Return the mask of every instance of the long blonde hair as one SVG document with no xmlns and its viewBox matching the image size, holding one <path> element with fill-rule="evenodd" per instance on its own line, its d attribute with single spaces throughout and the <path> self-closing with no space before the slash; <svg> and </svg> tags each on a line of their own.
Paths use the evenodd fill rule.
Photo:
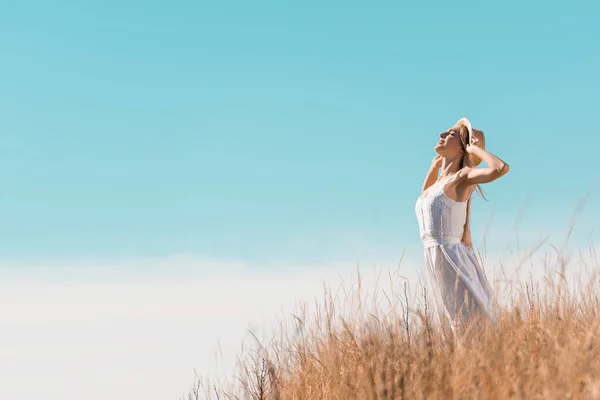
<svg viewBox="0 0 600 400">
<path fill-rule="evenodd" d="M 463 156 L 461 164 L 461 169 L 465 167 L 475 167 L 469 153 L 466 150 L 466 148 L 469 143 L 470 139 L 468 130 L 466 126 L 460 124 L 460 138 L 463 150 Z M 470 219 L 471 199 L 472 201 L 471 193 L 467 201 L 467 208 L 466 219 L 463 232 L 463 235 L 461 239 L 462 242 L 472 246 L 470 226 Z M 487 201 L 484 192 L 479 185 L 477 185 L 473 191 L 477 190 L 483 199 Z"/>
</svg>

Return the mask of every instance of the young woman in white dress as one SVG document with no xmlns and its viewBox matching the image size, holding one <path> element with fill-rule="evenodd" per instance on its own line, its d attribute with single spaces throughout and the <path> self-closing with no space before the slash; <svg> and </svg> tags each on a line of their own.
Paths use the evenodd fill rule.
<svg viewBox="0 0 600 400">
<path fill-rule="evenodd" d="M 420 233 L 425 249 L 425 260 L 434 291 L 436 305 L 442 319 L 447 318 L 453 329 L 477 315 L 485 316 L 495 321 L 492 305 L 492 294 L 490 286 L 472 248 L 470 229 L 470 209 L 471 197 L 476 188 L 483 195 L 479 185 L 491 182 L 505 175 L 510 167 L 499 158 L 485 150 L 485 139 L 482 131 L 473 129 L 468 119 L 462 118 L 451 128 L 440 134 L 435 150 L 438 154 L 433 160 L 423 185 L 421 194 L 416 203 L 416 211 Z M 475 168 L 483 160 L 488 167 Z"/>
</svg>

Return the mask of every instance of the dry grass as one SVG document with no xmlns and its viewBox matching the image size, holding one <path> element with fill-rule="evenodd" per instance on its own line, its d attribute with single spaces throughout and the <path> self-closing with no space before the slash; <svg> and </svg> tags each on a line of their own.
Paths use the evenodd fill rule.
<svg viewBox="0 0 600 400">
<path fill-rule="evenodd" d="M 505 278 L 501 288 L 496 279 L 496 290 L 504 295 L 502 302 L 498 301 L 499 322 L 495 326 L 476 320 L 457 335 L 436 323 L 425 288 L 412 288 L 396 274 L 389 274 L 390 290 L 379 288 L 369 297 L 365 296 L 360 279 L 350 291 L 343 287 L 334 293 L 328 289 L 324 299 L 311 313 L 308 306 L 301 306 L 296 314 L 285 320 L 275 335 L 262 340 L 242 354 L 238 376 L 232 381 L 216 385 L 199 378 L 188 398 L 249 399 L 569 399 L 600 399 L 600 302 L 598 258 L 591 244 L 588 254 L 579 253 L 574 272 L 578 282 L 567 284 L 567 266 L 570 261 L 557 250 L 553 259 L 545 258 L 545 274 L 538 279 L 531 277 L 524 281 Z"/>
</svg>

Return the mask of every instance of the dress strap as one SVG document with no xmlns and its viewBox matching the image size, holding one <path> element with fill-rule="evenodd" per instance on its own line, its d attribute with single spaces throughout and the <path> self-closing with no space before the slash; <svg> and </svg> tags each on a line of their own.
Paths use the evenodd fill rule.
<svg viewBox="0 0 600 400">
<path fill-rule="evenodd" d="M 440 181 L 442 183 L 440 186 L 442 190 L 446 185 L 456 179 L 457 175 L 460 171 L 460 170 L 455 173 L 445 178 Z"/>
<path fill-rule="evenodd" d="M 465 168 L 463 167 L 454 174 L 453 173 L 452 180 L 456 179 L 456 178 L 460 172 Z"/>
<path fill-rule="evenodd" d="M 441 182 L 443 182 L 440 186 L 438 190 L 442 193 L 448 198 L 444 191 L 446 186 L 451 182 L 455 180 L 458 175 L 462 170 L 463 169 L 461 169 L 444 180 Z M 465 203 L 465 204 L 471 199 L 473 192 L 472 190 L 465 201 L 457 202 L 459 201 L 449 199 L 458 203 Z"/>
</svg>

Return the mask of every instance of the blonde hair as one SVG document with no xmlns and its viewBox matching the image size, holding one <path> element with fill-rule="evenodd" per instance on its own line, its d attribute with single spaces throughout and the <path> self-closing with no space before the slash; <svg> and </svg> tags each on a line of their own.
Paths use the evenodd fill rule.
<svg viewBox="0 0 600 400">
<path fill-rule="evenodd" d="M 466 150 L 466 148 L 470 141 L 469 132 L 466 126 L 460 124 L 460 138 L 463 150 L 463 157 L 461 163 L 461 169 L 467 167 L 475 167 L 472 159 L 470 155 Z M 467 208 L 466 219 L 464 227 L 463 234 L 461 241 L 470 245 L 472 245 L 471 239 L 470 222 L 471 196 L 470 194 L 467 203 Z M 476 185 L 473 191 L 477 190 L 484 200 L 488 201 L 483 191 L 480 186 L 481 185 Z"/>
</svg>

